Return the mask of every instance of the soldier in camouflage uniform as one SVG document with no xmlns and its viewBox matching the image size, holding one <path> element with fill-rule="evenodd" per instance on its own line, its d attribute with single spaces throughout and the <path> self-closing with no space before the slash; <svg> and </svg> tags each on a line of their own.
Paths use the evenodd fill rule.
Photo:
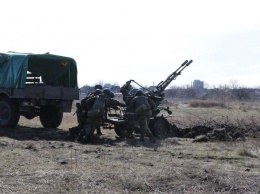
<svg viewBox="0 0 260 194">
<path fill-rule="evenodd" d="M 129 105 L 130 101 L 131 101 L 132 97 L 129 92 L 129 91 L 133 89 L 133 87 L 131 85 L 131 80 L 127 81 L 120 89 L 121 94 L 122 92 L 123 97 L 123 101 L 125 101 L 126 105 Z"/>
<path fill-rule="evenodd" d="M 83 128 L 85 124 L 86 117 L 86 113 L 85 110 L 82 110 L 82 107 L 80 103 L 76 103 L 76 108 L 77 108 L 75 113 L 72 115 L 75 115 L 76 113 L 78 125 L 74 127 L 70 128 L 69 129 L 70 134 L 72 138 L 76 138 L 80 132 Z"/>
<path fill-rule="evenodd" d="M 126 107 L 130 110 L 134 110 L 136 114 L 139 121 L 140 129 L 140 135 L 141 133 L 140 140 L 143 141 L 144 141 L 144 136 L 145 134 L 149 137 L 151 142 L 155 143 L 156 141 L 155 137 L 154 137 L 149 128 L 149 120 L 152 115 L 152 110 L 156 107 L 155 103 L 145 96 L 145 95 L 142 90 L 137 90 L 135 96 L 131 101 L 128 107 Z"/>
<path fill-rule="evenodd" d="M 81 103 L 76 103 L 76 107 L 77 109 L 75 113 L 77 117 L 77 119 L 78 125 L 74 127 L 70 128 L 69 129 L 70 134 L 72 138 L 77 138 L 79 135 L 81 131 L 84 127 L 86 123 L 87 117 L 87 113 L 89 109 L 90 109 L 92 105 L 91 104 L 87 105 L 86 103 L 87 99 L 88 99 L 94 96 L 99 94 L 99 91 L 103 90 L 101 85 L 96 85 L 94 89 L 95 89 L 95 91 L 88 94 L 85 98 L 81 100 Z M 97 129 L 97 134 L 100 135 L 102 135 L 100 128 Z"/>
<path fill-rule="evenodd" d="M 106 108 L 110 107 L 115 108 L 118 106 L 125 107 L 126 105 L 110 97 L 113 97 L 112 92 L 108 89 L 104 89 L 102 93 L 87 100 L 86 103 L 89 104 L 93 104 L 92 108 L 88 111 L 88 118 L 86 122 L 86 124 L 84 128 L 85 135 L 84 137 L 84 141 L 87 142 L 93 141 L 93 135 L 96 128 L 100 127 L 102 120 L 104 117 L 106 113 Z"/>
</svg>

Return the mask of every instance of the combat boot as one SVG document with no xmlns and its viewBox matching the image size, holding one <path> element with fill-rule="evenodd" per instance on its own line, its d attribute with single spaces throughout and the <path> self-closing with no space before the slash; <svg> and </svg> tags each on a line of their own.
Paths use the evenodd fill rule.
<svg viewBox="0 0 260 194">
<path fill-rule="evenodd" d="M 149 138 L 151 143 L 156 143 L 158 141 L 156 139 L 152 134 Z"/>
<path fill-rule="evenodd" d="M 77 137 L 76 140 L 78 142 L 82 141 L 84 137 L 84 130 L 81 130 L 81 131 Z"/>
<path fill-rule="evenodd" d="M 78 137 L 78 136 L 82 129 L 80 128 L 78 127 L 80 126 L 76 126 L 76 127 L 69 128 L 69 131 L 72 138 L 74 138 Z"/>
<path fill-rule="evenodd" d="M 76 138 L 77 136 L 77 134 L 75 130 L 73 129 L 75 128 L 69 128 L 69 131 L 72 138 Z"/>
<path fill-rule="evenodd" d="M 154 138 L 150 138 L 150 142 L 153 143 L 157 143 L 157 140 L 153 137 Z"/>
<path fill-rule="evenodd" d="M 97 127 L 97 135 L 99 136 L 103 135 L 101 131 L 100 127 Z"/>
<path fill-rule="evenodd" d="M 144 138 L 144 133 L 141 133 L 140 136 L 140 141 L 144 142 L 145 141 Z"/>
<path fill-rule="evenodd" d="M 82 143 L 85 144 L 90 143 L 94 143 L 93 136 L 94 135 L 89 135 L 91 134 L 84 136 L 82 140 Z"/>
</svg>

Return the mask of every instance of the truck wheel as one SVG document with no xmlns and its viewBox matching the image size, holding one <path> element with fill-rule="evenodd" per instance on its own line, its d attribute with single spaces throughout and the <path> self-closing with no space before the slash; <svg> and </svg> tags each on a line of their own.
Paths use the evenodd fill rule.
<svg viewBox="0 0 260 194">
<path fill-rule="evenodd" d="M 59 108 L 52 108 L 50 109 L 45 109 L 41 110 L 40 115 L 40 120 L 43 127 L 48 128 L 56 128 L 61 124 L 63 116 L 63 113 L 61 109 Z"/>
<path fill-rule="evenodd" d="M 166 139 L 164 138 L 168 137 L 170 129 L 170 124 L 166 118 L 162 117 L 155 117 L 155 118 L 150 120 L 149 127 L 154 136 L 160 139 Z"/>
<path fill-rule="evenodd" d="M 20 116 L 19 111 L 19 107 L 17 103 L 13 100 L 7 99 L 9 98 L 5 98 L 0 100 L 0 127 L 14 127 L 18 124 Z"/>
<path fill-rule="evenodd" d="M 115 125 L 115 132 L 119 137 L 124 138 L 130 137 L 133 133 L 134 132 L 134 128 L 130 128 L 125 126 L 119 125 Z"/>
</svg>

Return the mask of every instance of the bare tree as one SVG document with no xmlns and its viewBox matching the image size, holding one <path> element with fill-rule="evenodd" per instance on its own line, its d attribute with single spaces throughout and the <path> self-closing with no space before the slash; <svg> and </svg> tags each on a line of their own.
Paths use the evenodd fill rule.
<svg viewBox="0 0 260 194">
<path fill-rule="evenodd" d="M 238 81 L 236 80 L 230 80 L 229 83 L 231 89 L 237 89 L 239 86 Z"/>
</svg>

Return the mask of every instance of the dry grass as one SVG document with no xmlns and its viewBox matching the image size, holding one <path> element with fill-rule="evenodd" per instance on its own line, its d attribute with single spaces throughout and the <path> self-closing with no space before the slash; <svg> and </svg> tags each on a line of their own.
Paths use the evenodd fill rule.
<svg viewBox="0 0 260 194">
<path fill-rule="evenodd" d="M 255 103 L 251 102 L 245 103 L 246 102 L 240 103 L 227 103 L 226 109 L 221 106 L 212 106 L 196 107 L 186 106 L 189 105 L 193 102 L 179 102 L 178 108 L 172 106 L 171 109 L 173 113 L 168 119 L 169 120 L 176 125 L 183 128 L 201 125 L 211 126 L 224 124 L 225 125 L 229 125 L 238 126 L 242 128 L 255 128 L 256 130 L 260 129 L 260 103 Z M 240 106 L 247 107 L 246 111 Z"/>
<path fill-rule="evenodd" d="M 239 142 L 231 144 L 223 143 L 212 143 L 193 144 L 190 140 L 182 139 L 167 139 L 156 146 L 146 143 L 142 144 L 135 139 L 129 141 L 122 141 L 118 142 L 114 145 L 107 144 L 97 145 L 81 145 L 73 142 L 45 141 L 39 141 L 33 142 L 29 140 L 21 142 L 17 140 L 13 141 L 8 138 L 1 138 L 1 142 L 7 143 L 5 147 L 1 146 L 1 174 L 0 179 L 2 193 L 9 193 L 105 193 L 195 193 L 234 192 L 239 193 L 259 191 L 260 171 L 260 165 L 256 157 L 243 156 L 238 152 L 237 147 L 242 146 Z M 136 146 L 129 145 L 129 143 L 136 143 Z M 250 144 L 250 140 L 246 143 Z"/>
<path fill-rule="evenodd" d="M 64 114 L 64 121 L 59 129 L 44 129 L 37 118 L 29 121 L 21 118 L 18 128 L 12 129 L 0 129 L 0 193 L 127 193 L 246 193 L 260 193 L 260 164 L 259 160 L 260 154 L 260 143 L 259 138 L 248 138 L 244 141 L 194 143 L 189 139 L 171 137 L 154 144 L 149 143 L 148 139 L 143 143 L 136 137 L 129 139 L 119 139 L 112 130 L 103 130 L 104 135 L 94 144 L 82 145 L 71 140 L 68 131 L 69 127 L 76 125 L 76 118 L 71 114 Z M 228 116 L 229 122 L 239 120 L 253 116 L 256 110 L 242 111 L 237 108 L 230 109 L 216 108 L 204 108 L 208 111 L 201 108 L 192 108 L 180 105 L 177 110 L 173 107 L 173 117 L 169 118 L 173 122 L 178 121 L 182 124 L 190 125 L 201 122 L 206 124 L 219 116 L 223 119 Z M 258 125 L 258 119 L 254 120 Z M 241 111 L 238 115 L 237 111 Z"/>
<path fill-rule="evenodd" d="M 225 108 L 226 106 L 227 105 L 223 102 L 214 101 L 210 100 L 194 100 L 190 102 L 189 103 L 190 107 L 202 107 L 206 108 L 213 107 L 220 107 Z"/>
</svg>

